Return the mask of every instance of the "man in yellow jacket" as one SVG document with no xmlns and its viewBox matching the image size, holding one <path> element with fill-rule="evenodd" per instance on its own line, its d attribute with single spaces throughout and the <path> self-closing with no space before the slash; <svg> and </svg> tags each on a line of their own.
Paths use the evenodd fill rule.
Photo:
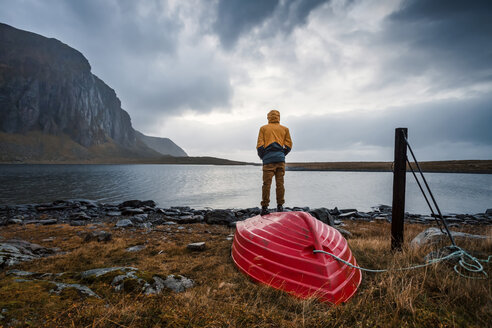
<svg viewBox="0 0 492 328">
<path fill-rule="evenodd" d="M 268 208 L 270 201 L 270 190 L 273 177 L 275 175 L 276 187 L 277 211 L 282 213 L 283 209 L 285 189 L 284 186 L 285 164 L 285 156 L 289 153 L 292 148 L 292 142 L 288 128 L 284 126 L 280 125 L 280 113 L 276 110 L 272 110 L 267 114 L 268 124 L 261 127 L 258 135 L 257 148 L 258 156 L 263 160 L 263 177 L 262 196 L 261 207 L 262 205 L 261 215 L 265 215 L 269 213 Z"/>
</svg>

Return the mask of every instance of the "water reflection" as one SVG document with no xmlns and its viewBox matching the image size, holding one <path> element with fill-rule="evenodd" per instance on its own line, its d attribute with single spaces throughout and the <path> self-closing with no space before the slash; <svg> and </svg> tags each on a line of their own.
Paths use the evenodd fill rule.
<svg viewBox="0 0 492 328">
<path fill-rule="evenodd" d="M 209 207 L 218 208 L 240 208 L 258 206 L 261 195 L 261 167 L 243 166 L 146 165 L 0 165 L 0 204 L 7 204 L 48 202 L 56 199 L 85 198 L 108 202 L 118 202 L 129 199 L 153 199 L 161 206 L 165 207 L 178 205 L 199 208 Z M 391 204 L 392 173 L 356 172 L 317 172 L 287 171 L 286 176 L 286 194 L 287 206 L 296 206 L 354 208 L 361 210 L 369 210 L 371 206 L 379 204 Z M 436 198 L 444 212 L 471 213 L 482 212 L 492 207 L 492 175 L 462 174 L 426 174 Z M 430 213 L 412 176 L 407 176 L 407 211 L 414 213 Z"/>
</svg>

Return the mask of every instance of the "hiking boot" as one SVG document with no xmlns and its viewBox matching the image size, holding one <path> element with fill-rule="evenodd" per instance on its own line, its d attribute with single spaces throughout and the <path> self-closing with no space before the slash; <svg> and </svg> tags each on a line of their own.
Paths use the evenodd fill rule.
<svg viewBox="0 0 492 328">
<path fill-rule="evenodd" d="M 264 206 L 261 208 L 260 216 L 261 214 L 261 216 L 266 215 L 271 213 L 269 212 L 268 207 Z"/>
<path fill-rule="evenodd" d="M 283 205 L 277 205 L 277 212 L 283 212 L 284 210 Z"/>
</svg>

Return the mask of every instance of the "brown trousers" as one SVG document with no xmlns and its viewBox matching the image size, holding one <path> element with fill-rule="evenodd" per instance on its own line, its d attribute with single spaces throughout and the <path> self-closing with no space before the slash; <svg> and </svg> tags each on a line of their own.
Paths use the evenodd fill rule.
<svg viewBox="0 0 492 328">
<path fill-rule="evenodd" d="M 275 176 L 276 186 L 276 193 L 277 205 L 283 205 L 285 202 L 284 198 L 285 192 L 284 184 L 285 166 L 284 161 L 279 163 L 275 163 L 267 164 L 263 165 L 263 177 L 262 196 L 261 207 L 268 207 L 270 202 L 270 192 L 273 176 Z"/>
</svg>

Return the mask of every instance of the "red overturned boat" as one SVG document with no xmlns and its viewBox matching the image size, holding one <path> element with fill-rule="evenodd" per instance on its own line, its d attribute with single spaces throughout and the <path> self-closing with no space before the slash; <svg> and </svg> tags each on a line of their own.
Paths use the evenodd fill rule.
<svg viewBox="0 0 492 328">
<path fill-rule="evenodd" d="M 313 253 L 314 249 L 329 252 L 352 264 L 357 265 L 345 238 L 335 229 L 325 224 L 305 212 L 283 212 L 260 216 L 256 216 L 241 222 L 237 222 L 232 249 L 232 258 L 239 269 L 254 280 L 288 292 L 298 297 L 303 298 L 318 297 L 321 301 L 336 304 L 345 302 L 354 295 L 361 281 L 361 270 L 352 268 L 336 260 L 329 255 L 321 253 Z"/>
</svg>

